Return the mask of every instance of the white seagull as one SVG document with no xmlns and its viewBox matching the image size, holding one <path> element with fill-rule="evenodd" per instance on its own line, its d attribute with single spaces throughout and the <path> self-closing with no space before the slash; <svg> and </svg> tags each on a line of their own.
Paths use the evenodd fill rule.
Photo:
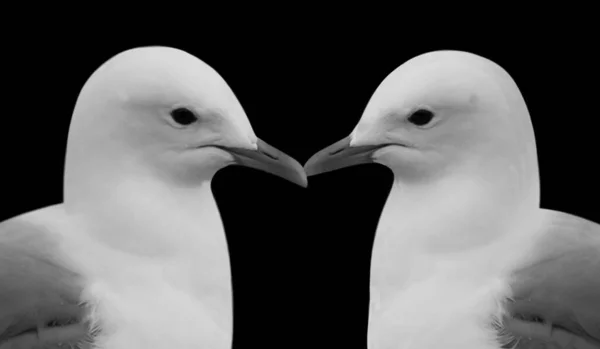
<svg viewBox="0 0 600 349">
<path fill-rule="evenodd" d="M 300 164 L 256 137 L 244 111 L 231 89 L 218 73 L 199 59 L 181 50 L 165 47 L 143 47 L 122 52 L 103 64 L 86 82 L 76 103 L 69 133 L 64 183 L 64 203 L 24 214 L 0 223 L 0 348 L 192 349 L 223 349 L 231 347 L 233 315 L 230 268 L 227 244 L 218 209 L 211 191 L 211 179 L 219 169 L 232 164 L 248 166 L 278 175 L 306 187 L 306 177 Z"/>
<path fill-rule="evenodd" d="M 308 176 L 362 163 L 375 162 L 388 166 L 394 172 L 394 183 L 379 221 L 372 253 L 368 341 L 370 349 L 422 349 L 445 348 L 468 349 L 529 348 L 600 348 L 600 225 L 569 214 L 540 208 L 540 191 L 535 139 L 527 107 L 516 84 L 506 71 L 492 61 L 473 54 L 457 51 L 436 51 L 417 56 L 393 71 L 379 86 L 350 136 L 318 152 L 304 165 Z"/>
</svg>

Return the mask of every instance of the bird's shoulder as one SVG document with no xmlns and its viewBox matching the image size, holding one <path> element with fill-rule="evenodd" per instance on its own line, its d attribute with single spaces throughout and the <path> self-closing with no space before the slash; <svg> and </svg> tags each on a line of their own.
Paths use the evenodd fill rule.
<svg viewBox="0 0 600 349">
<path fill-rule="evenodd" d="M 63 237 L 60 229 L 65 229 L 65 216 L 61 206 L 57 205 L 24 214 L 0 223 L 0 349 L 10 342 L 37 343 L 42 332 L 47 333 L 48 328 L 58 328 L 80 323 L 86 310 L 80 305 L 80 296 L 83 288 L 81 276 L 61 257 L 62 252 L 59 246 Z"/>
<path fill-rule="evenodd" d="M 542 210 L 539 238 L 526 262 L 514 272 L 511 286 L 513 290 L 513 300 L 507 305 L 511 314 L 520 318 L 541 320 L 547 324 L 551 324 L 558 330 L 552 333 L 556 335 L 568 336 L 564 331 L 600 346 L 600 224 L 568 213 L 550 210 Z"/>
<path fill-rule="evenodd" d="M 543 262 L 562 257 L 568 257 L 572 255 L 579 255 L 583 252 L 587 256 L 594 256 L 600 249 L 600 224 L 568 213 L 552 210 L 542 209 L 542 223 L 540 227 L 541 231 L 540 239 L 533 254 Z"/>
</svg>

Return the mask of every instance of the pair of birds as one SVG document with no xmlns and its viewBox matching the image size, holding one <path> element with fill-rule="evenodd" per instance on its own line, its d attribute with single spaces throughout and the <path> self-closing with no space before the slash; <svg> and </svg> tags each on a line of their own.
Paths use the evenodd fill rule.
<svg viewBox="0 0 600 349">
<path fill-rule="evenodd" d="M 230 270 L 225 234 L 209 184 L 215 172 L 229 164 L 239 164 L 270 172 L 305 187 L 309 176 L 361 163 L 378 162 L 393 169 L 395 181 L 380 220 L 373 248 L 368 342 L 371 349 L 414 348 L 526 348 L 543 345 L 565 348 L 600 348 L 600 225 L 568 214 L 539 208 L 539 181 L 534 134 L 526 105 L 514 81 L 501 67 L 482 57 L 459 51 L 437 51 L 418 56 L 401 65 L 380 84 L 351 135 L 314 155 L 304 166 L 256 137 L 240 103 L 218 73 L 197 58 L 174 48 L 146 47 L 122 52 L 101 66 L 83 86 L 73 114 L 66 157 L 64 203 L 24 214 L 0 224 L 0 348 L 96 348 L 100 349 L 163 348 L 230 348 L 232 337 L 232 304 Z"/>
</svg>

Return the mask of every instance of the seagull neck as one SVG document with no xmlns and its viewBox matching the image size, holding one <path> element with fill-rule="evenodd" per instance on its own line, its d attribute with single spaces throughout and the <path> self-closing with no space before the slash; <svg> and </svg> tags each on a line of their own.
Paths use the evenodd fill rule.
<svg viewBox="0 0 600 349">
<path fill-rule="evenodd" d="M 537 208 L 534 197 L 513 197 L 504 195 L 506 188 L 498 189 L 466 177 L 454 176 L 435 183 L 405 185 L 399 181 L 395 181 L 381 216 L 376 234 L 373 255 L 389 263 L 395 263 L 397 259 L 403 259 L 402 265 L 413 265 L 405 262 L 418 256 L 425 256 L 434 263 L 443 263 L 466 271 L 472 267 L 476 270 L 481 270 L 477 265 L 478 261 L 489 260 L 497 268 L 502 268 L 506 263 L 506 252 L 499 246 L 511 246 L 514 250 L 516 241 L 525 242 L 529 237 L 519 229 L 515 229 L 515 224 L 528 224 Z"/>
<path fill-rule="evenodd" d="M 70 195 L 65 197 L 65 206 L 68 212 L 85 218 L 86 222 L 93 223 L 94 228 L 86 229 L 92 238 L 107 245 L 113 249 L 140 256 L 165 257 L 192 254 L 200 248 L 205 249 L 215 242 L 220 245 L 225 238 L 222 224 L 216 202 L 212 194 L 210 181 L 205 181 L 193 187 L 179 187 L 152 176 L 124 176 L 117 177 L 104 177 L 105 181 L 95 186 L 91 183 L 86 183 L 94 188 L 85 187 L 80 191 L 87 192 L 87 196 L 82 196 L 77 187 L 68 187 Z"/>
<path fill-rule="evenodd" d="M 78 231 L 86 234 L 72 240 L 69 252 L 76 264 L 101 285 L 98 292 L 92 290 L 91 296 L 100 298 L 109 308 L 116 305 L 111 297 L 106 298 L 105 287 L 111 291 L 107 294 L 118 294 L 123 303 L 132 303 L 132 308 L 149 306 L 148 299 L 160 300 L 156 307 L 156 319 L 152 318 L 156 326 L 169 326 L 168 314 L 196 314 L 196 322 L 209 320 L 218 327 L 231 332 L 232 325 L 231 274 L 227 241 L 216 202 L 212 194 L 210 181 L 206 181 L 195 187 L 178 187 L 155 178 L 126 177 L 114 182 L 114 187 L 103 196 L 97 196 L 95 201 L 69 201 L 65 203 L 68 214 L 82 227 Z M 113 326 L 125 325 L 107 312 L 108 321 L 115 321 Z"/>
<path fill-rule="evenodd" d="M 511 293 L 506 280 L 514 266 L 525 258 L 535 238 L 537 217 L 533 198 L 523 198 L 522 203 L 514 202 L 510 210 L 498 204 L 489 188 L 477 186 L 473 181 L 465 181 L 455 178 L 444 183 L 419 187 L 405 185 L 400 182 L 394 183 L 379 223 L 373 247 L 370 278 L 370 321 L 375 328 L 380 318 L 397 314 L 410 315 L 403 317 L 410 320 L 405 327 L 408 331 L 404 338 L 420 338 L 427 341 L 422 335 L 426 330 L 436 338 L 447 338 L 450 343 L 481 335 L 481 325 L 500 315 L 501 303 Z M 488 348 L 479 344 L 477 348 Z M 447 326 L 448 322 L 457 325 Z M 483 338 L 483 344 L 489 338 Z"/>
</svg>

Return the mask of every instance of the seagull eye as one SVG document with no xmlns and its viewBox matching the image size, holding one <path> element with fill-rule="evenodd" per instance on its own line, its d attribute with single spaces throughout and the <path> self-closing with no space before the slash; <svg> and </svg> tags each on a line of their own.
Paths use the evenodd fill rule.
<svg viewBox="0 0 600 349">
<path fill-rule="evenodd" d="M 197 116 L 193 112 L 186 108 L 178 108 L 174 110 L 170 112 L 170 114 L 173 120 L 180 125 L 185 126 L 187 126 L 193 123 L 198 120 Z"/>
<path fill-rule="evenodd" d="M 425 126 L 431 122 L 435 116 L 434 113 L 426 109 L 419 109 L 413 113 L 408 117 L 408 121 L 413 124 L 417 126 Z"/>
</svg>

